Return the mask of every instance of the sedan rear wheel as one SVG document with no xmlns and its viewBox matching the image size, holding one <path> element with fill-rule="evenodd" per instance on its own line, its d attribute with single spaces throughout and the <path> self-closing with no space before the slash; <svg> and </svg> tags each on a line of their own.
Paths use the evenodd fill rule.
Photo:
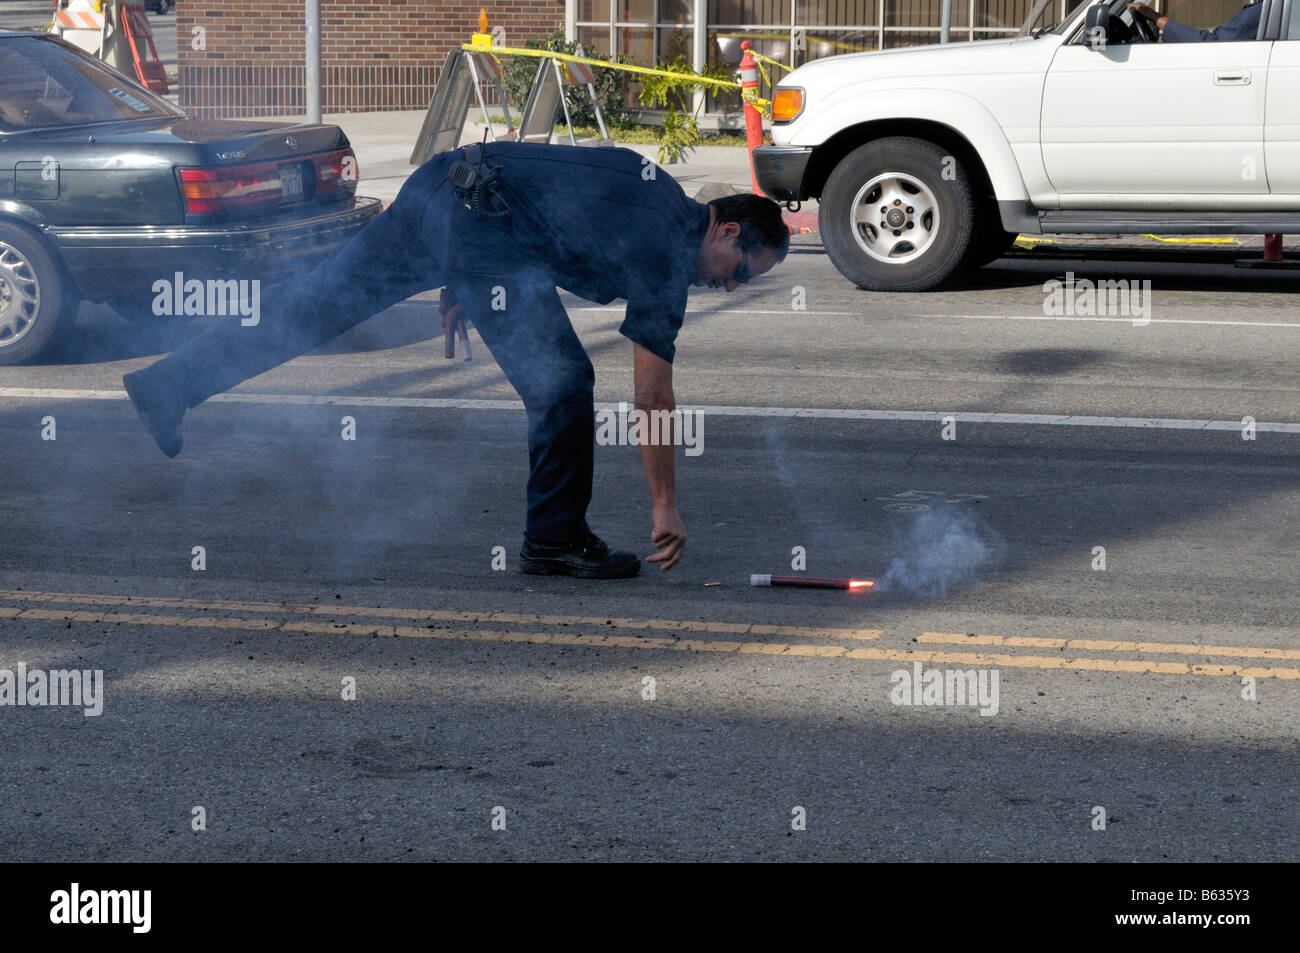
<svg viewBox="0 0 1300 953">
<path fill-rule="evenodd" d="M 65 291 L 58 266 L 38 238 L 18 227 L 0 223 L 0 365 L 14 364 L 32 360 L 54 349 L 75 321 L 77 300 Z"/>
</svg>

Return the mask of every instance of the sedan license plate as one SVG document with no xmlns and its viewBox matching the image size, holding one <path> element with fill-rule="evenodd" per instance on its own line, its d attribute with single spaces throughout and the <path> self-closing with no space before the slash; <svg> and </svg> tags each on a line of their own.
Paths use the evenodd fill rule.
<svg viewBox="0 0 1300 953">
<path fill-rule="evenodd" d="M 280 165 L 279 174 L 282 190 L 282 203 L 301 201 L 304 197 L 303 171 L 301 164 Z"/>
</svg>

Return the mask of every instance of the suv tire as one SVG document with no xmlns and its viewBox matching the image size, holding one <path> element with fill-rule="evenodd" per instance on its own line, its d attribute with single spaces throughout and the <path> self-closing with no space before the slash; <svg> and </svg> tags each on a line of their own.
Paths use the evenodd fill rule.
<svg viewBox="0 0 1300 953">
<path fill-rule="evenodd" d="M 926 291 L 938 286 L 960 265 L 970 245 L 974 219 L 973 193 L 968 175 L 958 159 L 932 142 L 910 137 L 890 137 L 867 143 L 847 155 L 831 173 L 819 201 L 819 228 L 829 257 L 839 271 L 861 288 L 874 291 Z"/>
<path fill-rule="evenodd" d="M 978 210 L 969 246 L 961 266 L 970 269 L 980 268 L 1004 256 L 1012 247 L 1019 234 L 1003 229 L 999 213 L 992 200 Z"/>
</svg>

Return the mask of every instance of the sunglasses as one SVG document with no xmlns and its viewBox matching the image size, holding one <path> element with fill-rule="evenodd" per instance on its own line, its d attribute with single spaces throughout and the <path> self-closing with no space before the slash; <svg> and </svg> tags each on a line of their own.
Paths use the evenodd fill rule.
<svg viewBox="0 0 1300 953">
<path fill-rule="evenodd" d="M 733 272 L 732 279 L 738 283 L 745 283 L 749 281 L 751 277 L 749 267 L 749 262 L 747 250 L 741 245 L 742 258 L 742 262 Z"/>
</svg>

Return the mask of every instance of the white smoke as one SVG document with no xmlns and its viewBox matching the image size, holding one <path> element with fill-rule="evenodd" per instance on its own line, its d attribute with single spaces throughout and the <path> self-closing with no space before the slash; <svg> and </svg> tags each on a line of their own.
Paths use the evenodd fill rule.
<svg viewBox="0 0 1300 953">
<path fill-rule="evenodd" d="M 943 597 L 954 589 L 976 580 L 981 573 L 995 569 L 1005 550 L 1005 543 L 995 531 L 983 525 L 968 511 L 941 507 L 909 515 L 909 522 L 900 530 L 896 544 L 898 552 L 883 577 L 876 580 L 874 591 L 880 593 L 896 589 L 927 597 Z"/>
</svg>

